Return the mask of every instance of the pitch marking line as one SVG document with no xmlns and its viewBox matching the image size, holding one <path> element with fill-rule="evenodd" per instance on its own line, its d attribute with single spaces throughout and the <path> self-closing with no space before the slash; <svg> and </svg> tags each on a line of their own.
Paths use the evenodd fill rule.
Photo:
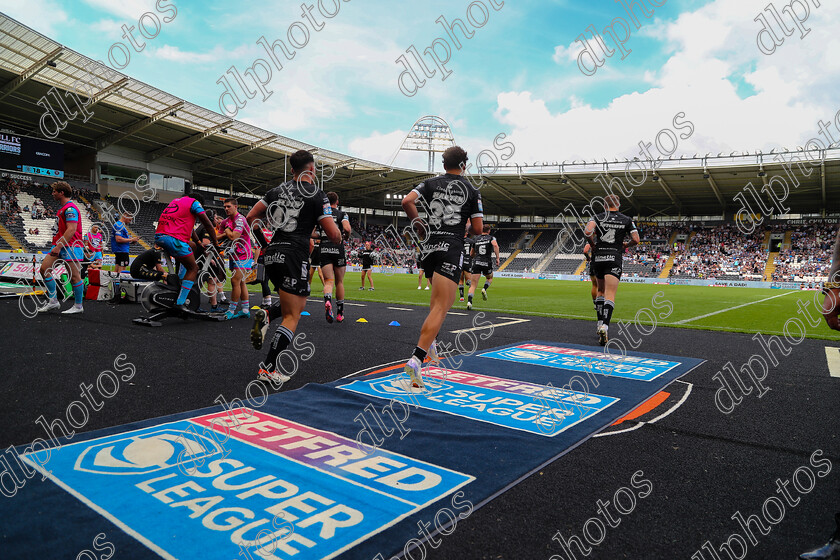
<svg viewBox="0 0 840 560">
<path fill-rule="evenodd" d="M 388 307 L 386 308 L 390 310 L 408 311 L 412 311 L 414 310 L 409 308 L 393 307 Z"/>
<path fill-rule="evenodd" d="M 827 346 L 826 345 L 825 350 L 830 377 L 840 378 L 840 348 Z"/>
<path fill-rule="evenodd" d="M 456 334 L 480 330 L 488 329 L 492 329 L 503 326 L 507 326 L 521 323 L 530 322 L 530 319 L 514 319 L 506 322 L 488 325 L 457 330 L 449 331 L 453 334 Z"/>
<path fill-rule="evenodd" d="M 710 313 L 695 317 L 678 321 L 671 324 L 683 324 L 716 315 L 722 313 L 734 310 L 755 304 L 782 297 L 799 292 L 791 291 L 759 300 L 755 301 L 749 302 L 728 308 L 716 311 Z"/>
</svg>

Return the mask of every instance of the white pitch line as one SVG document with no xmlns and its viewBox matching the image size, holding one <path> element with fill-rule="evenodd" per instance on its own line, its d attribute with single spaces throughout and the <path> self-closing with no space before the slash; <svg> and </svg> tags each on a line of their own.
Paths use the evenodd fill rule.
<svg viewBox="0 0 840 560">
<path fill-rule="evenodd" d="M 827 346 L 826 345 L 825 350 L 830 377 L 840 378 L 840 348 Z"/>
<path fill-rule="evenodd" d="M 786 296 L 798 292 L 791 291 L 759 300 L 745 303 L 699 316 L 675 322 L 671 324 L 683 324 L 716 315 L 722 313 L 734 310 L 773 299 Z"/>
<path fill-rule="evenodd" d="M 414 310 L 410 308 L 392 307 L 388 307 L 386 308 L 390 310 L 408 311 L 412 311 Z"/>
<path fill-rule="evenodd" d="M 492 329 L 498 327 L 505 326 L 527 322 L 531 321 L 528 319 L 515 319 L 507 322 L 482 326 L 450 331 L 453 334 L 457 334 L 461 333 L 474 331 L 488 329 Z"/>
</svg>

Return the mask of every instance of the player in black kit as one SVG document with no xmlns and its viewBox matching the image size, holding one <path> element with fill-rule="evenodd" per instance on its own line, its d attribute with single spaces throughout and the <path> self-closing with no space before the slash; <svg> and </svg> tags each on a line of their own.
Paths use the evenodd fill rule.
<svg viewBox="0 0 840 560">
<path fill-rule="evenodd" d="M 615 305 L 615 297 L 622 272 L 623 251 L 639 243 L 639 235 L 632 218 L 617 211 L 621 202 L 617 195 L 611 194 L 604 198 L 608 211 L 606 213 L 595 217 L 587 223 L 584 233 L 593 249 L 591 269 L 595 276 L 598 284 L 596 302 L 599 343 L 605 346 L 608 340 L 608 329 Z M 630 236 L 630 241 L 624 242 L 625 236 Z"/>
<path fill-rule="evenodd" d="M 495 253 L 495 264 L 498 268 L 500 261 L 500 253 L 498 244 L 495 238 L 490 233 L 491 227 L 485 224 L 482 234 L 475 237 L 473 240 L 471 252 L 472 259 L 471 276 L 471 285 L 469 290 L 467 306 L 468 310 L 472 309 L 472 303 L 475 290 L 481 275 L 485 276 L 486 280 L 481 292 L 483 300 L 487 301 L 487 291 L 492 283 L 493 273 L 492 253 Z"/>
<path fill-rule="evenodd" d="M 432 286 L 430 297 L 430 311 L 423 324 L 418 342 L 414 352 L 405 367 L 405 371 L 409 376 L 413 387 L 424 388 L 421 374 L 422 364 L 427 355 L 437 360 L 435 339 L 454 300 L 458 281 L 461 275 L 463 260 L 463 233 L 469 221 L 473 232 L 480 232 L 483 227 L 483 211 L 479 192 L 462 174 L 466 166 L 467 154 L 461 147 L 453 146 L 444 151 L 442 160 L 446 174 L 424 181 L 403 198 L 402 206 L 419 237 L 416 241 L 421 243 L 422 267 Z M 421 199 L 428 217 L 426 222 L 420 220 L 416 204 Z"/>
<path fill-rule="evenodd" d="M 292 341 L 296 328 L 310 292 L 308 274 L 310 239 L 315 226 L 319 225 L 324 229 L 327 239 L 334 243 L 341 243 L 341 234 L 332 217 L 332 208 L 326 195 L 314 182 L 314 158 L 310 152 L 300 149 L 288 159 L 293 172 L 293 178 L 272 189 L 251 209 L 246 218 L 250 227 L 257 221 L 267 217 L 267 226 L 275 231 L 265 251 L 266 274 L 278 290 L 279 301 L 266 311 L 259 309 L 254 314 L 254 325 L 251 332 L 252 343 L 259 349 L 262 345 L 270 322 L 282 316 L 282 322 L 275 332 L 265 362 L 260 364 L 259 379 L 281 384 L 289 379 L 287 375 L 277 372 L 278 356 Z"/>
<path fill-rule="evenodd" d="M 464 249 L 463 253 L 464 255 L 462 275 L 459 281 L 459 293 L 461 302 L 465 301 L 464 294 L 465 284 L 468 288 L 471 284 L 471 277 L 472 259 L 471 261 L 472 240 L 469 236 L 469 229 L 468 227 L 464 234 Z"/>
<path fill-rule="evenodd" d="M 372 270 L 374 250 L 371 247 L 371 242 L 366 241 L 363 249 L 359 250 L 359 255 L 361 259 L 361 267 L 362 265 L 361 278 L 362 284 L 359 290 L 364 290 L 366 274 L 369 281 L 370 286 L 369 290 L 373 292 L 374 288 L 372 277 Z"/>
<path fill-rule="evenodd" d="M 328 323 L 333 323 L 332 293 L 334 284 L 336 295 L 336 319 L 340 324 L 344 319 L 344 299 L 345 295 L 344 278 L 346 266 L 346 254 L 343 242 L 335 243 L 329 240 L 323 227 L 319 226 L 320 236 L 320 268 L 323 280 L 326 319 Z M 352 231 L 347 213 L 338 208 L 338 194 L 330 191 L 327 196 L 332 208 L 332 215 L 335 223 L 344 238 L 349 238 Z"/>
<path fill-rule="evenodd" d="M 591 298 L 596 312 L 597 314 L 598 308 L 596 302 L 598 295 L 598 282 L 593 271 L 592 260 L 592 246 L 588 243 L 586 243 L 583 249 L 583 254 L 585 258 L 586 262 L 585 268 L 587 269 L 591 282 Z"/>
</svg>

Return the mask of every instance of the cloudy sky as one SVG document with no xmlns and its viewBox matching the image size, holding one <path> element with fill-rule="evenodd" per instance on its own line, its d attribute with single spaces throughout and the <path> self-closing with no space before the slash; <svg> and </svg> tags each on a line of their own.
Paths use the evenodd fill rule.
<svg viewBox="0 0 840 560">
<path fill-rule="evenodd" d="M 295 55 L 290 61 L 277 49 L 282 70 L 273 65 L 271 79 L 259 64 L 255 73 L 267 82 L 268 100 L 256 92 L 235 117 L 274 132 L 337 151 L 387 163 L 416 119 L 432 113 L 448 120 L 458 141 L 472 153 L 493 148 L 493 139 L 502 132 L 515 147 L 514 162 L 610 159 L 638 155 L 640 141 L 653 142 L 660 130 L 668 128 L 686 136 L 690 128 L 674 129 L 674 116 L 681 111 L 693 125 L 690 138 L 680 138 L 675 155 L 743 151 L 799 146 L 819 133 L 819 119 L 832 124 L 840 106 L 840 33 L 840 4 L 826 1 L 794 0 L 793 12 L 780 15 L 792 33 L 787 37 L 772 23 L 783 43 L 775 47 L 769 35 L 763 38 L 770 55 L 760 52 L 756 39 L 763 26 L 755 20 L 769 0 L 658 0 L 660 8 L 647 1 L 648 15 L 636 9 L 639 30 L 619 0 L 423 0 L 312 0 L 309 18 L 298 0 L 0 0 L 0 11 L 83 54 L 107 62 L 109 49 L 122 64 L 116 42 L 128 45 L 121 26 L 136 26 L 144 12 L 156 13 L 162 29 L 150 40 L 133 33 L 146 47 L 132 55 L 123 73 L 219 113 L 219 98 L 225 89 L 216 82 L 233 66 L 242 74 L 258 60 L 270 58 L 258 41 L 282 41 Z M 583 45 L 575 39 L 585 32 L 604 65 L 586 76 L 577 65 Z M 404 74 L 403 87 L 417 90 L 411 97 L 404 94 L 397 83 L 404 68 L 396 60 L 405 54 L 423 87 Z M 438 19 L 465 21 L 472 38 L 455 29 L 460 50 Z M 451 50 L 446 79 L 424 51 L 437 40 L 435 48 L 441 59 Z M 395 165 L 424 169 L 424 155 L 400 154 Z M 418 62 L 406 51 L 414 46 L 434 76 L 426 77 Z M 609 58 L 586 30 L 590 25 L 601 32 Z M 627 26 L 624 58 L 606 27 L 613 24 L 614 34 L 623 40 Z M 804 20 L 803 32 L 794 28 L 793 14 Z M 154 18 L 146 17 L 146 30 L 154 35 Z M 834 124 L 828 130 L 840 140 Z"/>
</svg>

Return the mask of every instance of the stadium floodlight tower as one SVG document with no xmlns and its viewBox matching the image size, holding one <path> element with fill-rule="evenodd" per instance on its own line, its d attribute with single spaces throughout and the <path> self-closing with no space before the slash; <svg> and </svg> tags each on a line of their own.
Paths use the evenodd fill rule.
<svg viewBox="0 0 840 560">
<path fill-rule="evenodd" d="M 389 167 L 393 166 L 394 161 L 401 151 L 424 151 L 428 153 L 428 172 L 434 172 L 434 153 L 441 153 L 450 147 L 455 145 L 455 140 L 450 127 L 444 119 L 438 116 L 427 115 L 416 121 L 389 163 Z"/>
</svg>

